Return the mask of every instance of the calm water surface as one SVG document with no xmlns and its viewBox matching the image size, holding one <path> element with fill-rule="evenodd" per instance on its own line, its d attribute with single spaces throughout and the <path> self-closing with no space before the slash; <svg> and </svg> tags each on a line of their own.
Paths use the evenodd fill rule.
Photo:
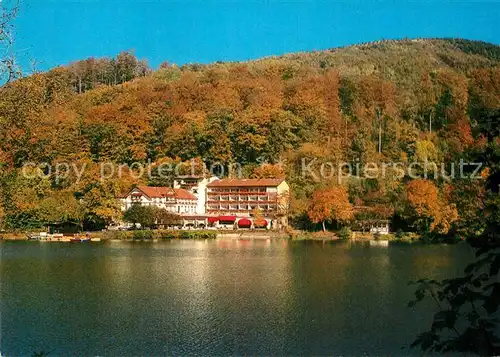
<svg viewBox="0 0 500 357">
<path fill-rule="evenodd" d="M 85 355 L 117 356 L 162 355 L 339 355 L 348 356 L 421 354 L 404 348 L 419 332 L 428 327 L 434 308 L 431 304 L 416 306 L 417 310 L 405 307 L 414 294 L 407 281 L 421 277 L 450 277 L 460 273 L 473 254 L 467 246 L 409 246 L 371 247 L 365 244 L 341 243 L 330 244 L 278 241 L 219 241 L 179 241 L 152 243 L 115 242 L 91 244 L 48 243 L 38 242 L 0 242 L 1 261 L 0 350 L 3 355 L 30 355 L 38 351 L 50 352 L 50 356 Z"/>
</svg>

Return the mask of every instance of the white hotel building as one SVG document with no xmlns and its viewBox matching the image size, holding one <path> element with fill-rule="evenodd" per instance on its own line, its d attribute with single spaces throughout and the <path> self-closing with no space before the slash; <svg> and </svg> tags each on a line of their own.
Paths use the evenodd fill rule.
<svg viewBox="0 0 500 357">
<path fill-rule="evenodd" d="M 259 227 L 264 228 L 279 228 L 287 225 L 286 214 L 289 201 L 289 187 L 284 179 L 219 179 L 215 177 L 207 178 L 199 176 L 180 176 L 174 182 L 173 188 L 167 187 L 159 187 L 137 186 L 121 199 L 123 212 L 135 204 L 153 205 L 180 215 L 185 224 L 199 225 L 230 226 L 237 226 L 241 228 Z M 255 212 L 260 212 L 259 217 L 254 217 Z"/>
</svg>

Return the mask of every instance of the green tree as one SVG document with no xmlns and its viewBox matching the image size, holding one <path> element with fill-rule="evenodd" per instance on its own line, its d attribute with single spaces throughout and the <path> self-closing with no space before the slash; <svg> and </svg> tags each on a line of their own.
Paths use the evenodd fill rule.
<svg viewBox="0 0 500 357">
<path fill-rule="evenodd" d="M 0 200 L 0 230 L 4 227 L 4 223 L 5 211 L 3 205 L 3 204 Z"/>
<path fill-rule="evenodd" d="M 158 215 L 157 208 L 150 206 L 134 205 L 128 209 L 123 215 L 124 220 L 131 223 L 135 224 L 139 224 L 143 227 L 151 227 L 155 225 L 157 221 Z"/>
<path fill-rule="evenodd" d="M 157 209 L 156 214 L 155 212 L 156 218 L 155 216 L 157 224 L 162 224 L 168 226 L 175 225 L 179 225 L 181 222 L 181 217 L 177 214 L 168 211 L 164 209 Z"/>
<path fill-rule="evenodd" d="M 62 223 L 76 223 L 82 228 L 85 212 L 83 207 L 79 201 L 75 197 L 73 193 L 69 191 L 64 191 L 60 192 L 53 192 L 51 196 L 43 199 L 38 206 L 38 216 L 40 220 L 47 224 L 59 222 Z"/>
</svg>

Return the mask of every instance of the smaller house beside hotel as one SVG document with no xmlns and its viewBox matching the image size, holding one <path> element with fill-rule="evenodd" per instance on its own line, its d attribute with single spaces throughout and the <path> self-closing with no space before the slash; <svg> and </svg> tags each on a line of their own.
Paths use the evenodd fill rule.
<svg viewBox="0 0 500 357">
<path fill-rule="evenodd" d="M 158 187 L 138 186 L 134 188 L 127 194 L 121 197 L 122 211 L 125 211 L 134 205 L 138 204 L 144 206 L 154 206 L 165 209 L 170 212 L 181 215 L 186 214 L 196 214 L 198 201 L 197 197 L 183 188 Z"/>
</svg>

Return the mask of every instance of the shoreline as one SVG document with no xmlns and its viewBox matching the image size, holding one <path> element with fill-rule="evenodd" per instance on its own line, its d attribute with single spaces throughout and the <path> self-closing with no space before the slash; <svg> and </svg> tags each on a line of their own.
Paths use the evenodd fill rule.
<svg viewBox="0 0 500 357">
<path fill-rule="evenodd" d="M 354 241 L 365 242 L 372 241 L 404 243 L 411 244 L 411 243 L 422 242 L 421 236 L 415 233 L 407 233 L 402 237 L 398 237 L 394 234 L 381 235 L 377 236 L 371 233 L 353 232 L 350 238 L 343 239 L 333 232 L 313 232 L 299 231 L 291 232 L 269 231 L 256 231 L 190 230 L 137 230 L 133 231 L 110 231 L 88 232 L 91 242 L 122 241 L 155 241 L 178 240 L 204 240 L 209 239 L 216 240 L 272 240 L 309 241 L 325 242 L 348 241 Z M 2 232 L 0 235 L 0 240 L 5 241 L 31 241 L 28 237 L 29 232 Z M 69 242 L 74 234 L 68 234 L 61 237 L 38 240 L 33 238 L 33 241 L 64 242 Z"/>
</svg>

